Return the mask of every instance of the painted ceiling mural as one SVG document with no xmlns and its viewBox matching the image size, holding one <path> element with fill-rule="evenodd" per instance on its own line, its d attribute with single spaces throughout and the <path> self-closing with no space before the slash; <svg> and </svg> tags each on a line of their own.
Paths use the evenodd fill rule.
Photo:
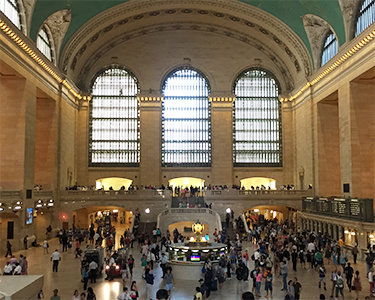
<svg viewBox="0 0 375 300">
<path fill-rule="evenodd" d="M 240 0 L 240 2 L 259 8 L 276 17 L 292 29 L 299 37 L 310 51 L 311 51 L 307 35 L 303 23 L 303 16 L 307 14 L 312 14 L 317 16 L 329 23 L 335 32 L 341 46 L 345 41 L 345 31 L 343 18 L 338 0 L 326 1 L 328 0 Z M 35 40 L 38 31 L 42 23 L 52 14 L 60 10 L 67 9 L 71 9 L 71 21 L 69 27 L 62 43 L 62 50 L 74 33 L 78 30 L 88 21 L 104 11 L 115 6 L 127 2 L 131 0 L 113 0 L 109 1 L 101 0 L 45 0 L 41 1 L 37 0 L 35 7 L 30 32 L 30 37 Z M 235 0 L 227 0 L 231 3 L 236 2 Z M 131 1 L 136 3 L 136 0 Z"/>
</svg>

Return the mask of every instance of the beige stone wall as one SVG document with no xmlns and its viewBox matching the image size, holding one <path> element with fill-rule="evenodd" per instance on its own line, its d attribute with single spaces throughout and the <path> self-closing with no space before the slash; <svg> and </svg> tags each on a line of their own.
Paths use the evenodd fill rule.
<svg viewBox="0 0 375 300">
<path fill-rule="evenodd" d="M 304 103 L 304 105 L 299 107 L 294 110 L 295 126 L 296 153 L 295 160 L 295 179 L 298 183 L 296 188 L 299 189 L 301 185 L 299 181 L 299 170 L 304 170 L 304 185 L 306 188 L 309 184 L 316 185 L 314 178 L 313 163 L 313 150 L 312 121 L 312 114 L 311 101 L 313 100 L 309 100 Z"/>
<path fill-rule="evenodd" d="M 375 194 L 374 176 L 375 174 L 375 154 L 374 150 L 375 144 L 375 91 L 374 84 L 370 82 L 358 80 L 351 83 L 351 140 L 352 162 L 352 183 L 353 195 L 365 198 L 373 198 Z"/>
<path fill-rule="evenodd" d="M 42 185 L 44 190 L 54 190 L 55 171 L 56 139 L 56 124 L 55 101 L 49 98 L 41 98 L 37 97 L 36 117 L 35 140 L 35 184 Z"/>
<path fill-rule="evenodd" d="M 334 196 L 332 195 L 341 196 L 340 163 L 339 126 L 338 107 L 337 94 L 334 94 L 332 99 L 323 100 L 317 104 L 317 131 L 318 141 L 317 145 L 318 169 L 319 195 L 324 196 Z"/>
<path fill-rule="evenodd" d="M 76 144 L 76 118 L 77 110 L 68 103 L 61 98 L 61 108 L 60 135 L 60 162 L 59 167 L 60 179 L 58 184 L 61 188 L 65 188 L 65 187 L 75 183 L 74 180 L 76 177 L 75 167 L 76 161 L 75 162 Z M 70 181 L 70 177 L 73 179 Z"/>
</svg>

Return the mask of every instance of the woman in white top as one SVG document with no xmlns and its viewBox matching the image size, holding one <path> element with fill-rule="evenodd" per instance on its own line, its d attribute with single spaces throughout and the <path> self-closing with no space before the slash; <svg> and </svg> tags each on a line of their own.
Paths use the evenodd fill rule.
<svg viewBox="0 0 375 300">
<path fill-rule="evenodd" d="M 78 290 L 75 290 L 73 295 L 72 300 L 80 300 L 81 298 L 79 294 Z"/>
</svg>

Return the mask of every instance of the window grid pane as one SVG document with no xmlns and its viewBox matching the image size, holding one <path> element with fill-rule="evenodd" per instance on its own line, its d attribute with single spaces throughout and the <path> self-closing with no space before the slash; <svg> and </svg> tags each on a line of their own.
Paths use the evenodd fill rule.
<svg viewBox="0 0 375 300">
<path fill-rule="evenodd" d="M 236 82 L 234 90 L 236 97 L 234 104 L 233 124 L 234 128 L 233 143 L 233 156 L 234 166 L 248 166 L 277 167 L 282 166 L 282 150 L 281 127 L 281 106 L 278 99 L 279 93 L 278 84 L 272 75 L 262 70 L 254 70 L 246 71 L 239 76 Z"/>
<path fill-rule="evenodd" d="M 47 33 L 45 29 L 46 28 L 41 28 L 41 29 L 38 34 L 37 41 L 37 47 L 51 62 L 52 60 L 52 50 L 50 41 Z"/>
<path fill-rule="evenodd" d="M 89 166 L 101 167 L 104 166 L 139 166 L 140 157 L 139 142 L 139 106 L 136 94 L 140 91 L 136 80 L 130 72 L 120 68 L 109 68 L 97 77 L 93 86 L 93 96 L 90 102 L 90 123 Z"/>
<path fill-rule="evenodd" d="M 9 19 L 18 29 L 21 29 L 20 23 L 20 19 L 18 6 L 16 0 L 1 0 L 0 3 L 0 9 Z"/>
<path fill-rule="evenodd" d="M 375 0 L 364 0 L 359 12 L 358 19 L 356 25 L 356 31 L 355 36 L 359 35 L 359 34 L 375 21 Z"/>
<path fill-rule="evenodd" d="M 208 98 L 209 92 L 209 88 L 208 83 L 205 78 L 196 71 L 192 69 L 183 69 L 173 72 L 166 80 L 163 88 L 164 98 L 162 109 L 162 167 L 185 166 L 211 166 L 211 124 L 210 103 Z"/>
<path fill-rule="evenodd" d="M 336 37 L 331 31 L 327 36 L 323 49 L 322 53 L 321 66 L 322 66 L 328 62 L 331 58 L 337 54 L 338 50 L 338 44 L 336 38 Z"/>
</svg>

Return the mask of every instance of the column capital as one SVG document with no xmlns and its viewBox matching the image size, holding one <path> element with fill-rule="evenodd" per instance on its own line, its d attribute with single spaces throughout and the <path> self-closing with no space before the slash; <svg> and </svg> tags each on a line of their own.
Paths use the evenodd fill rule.
<svg viewBox="0 0 375 300">
<path fill-rule="evenodd" d="M 149 92 L 143 92 L 136 95 L 140 105 L 141 110 L 146 109 L 157 110 L 161 108 L 161 104 L 164 99 L 164 98 L 163 94 L 159 93 Z"/>
</svg>

